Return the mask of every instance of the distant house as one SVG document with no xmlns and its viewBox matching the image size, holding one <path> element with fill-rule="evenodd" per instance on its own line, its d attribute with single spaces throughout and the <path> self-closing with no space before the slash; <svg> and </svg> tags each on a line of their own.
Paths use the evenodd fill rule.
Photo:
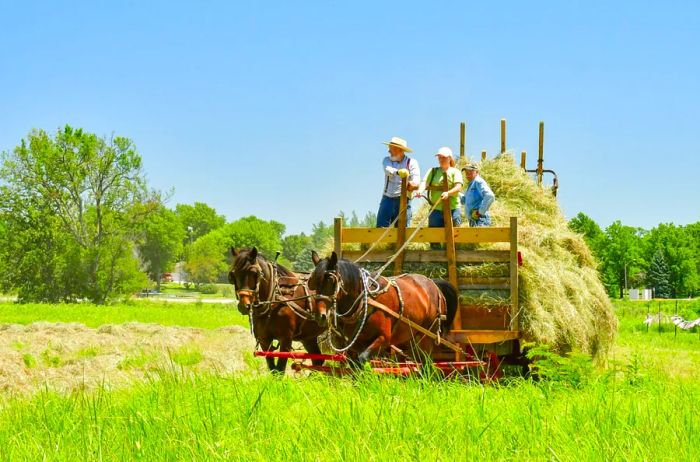
<svg viewBox="0 0 700 462">
<path fill-rule="evenodd" d="M 643 289 L 629 289 L 629 300 L 652 300 L 652 289 L 641 288 Z"/>
</svg>

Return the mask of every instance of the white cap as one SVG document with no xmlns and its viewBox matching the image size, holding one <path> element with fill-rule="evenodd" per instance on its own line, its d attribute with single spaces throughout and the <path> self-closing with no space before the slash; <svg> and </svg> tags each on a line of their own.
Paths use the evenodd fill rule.
<svg viewBox="0 0 700 462">
<path fill-rule="evenodd" d="M 444 157 L 448 157 L 452 158 L 453 156 L 452 150 L 448 147 L 441 147 L 436 154 L 436 156 Z"/>
</svg>

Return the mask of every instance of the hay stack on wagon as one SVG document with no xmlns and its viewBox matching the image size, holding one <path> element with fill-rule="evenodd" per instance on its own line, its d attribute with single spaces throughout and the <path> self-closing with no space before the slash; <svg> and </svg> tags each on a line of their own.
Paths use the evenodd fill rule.
<svg viewBox="0 0 700 462">
<path fill-rule="evenodd" d="M 491 209 L 493 226 L 508 226 L 510 216 L 518 216 L 518 230 L 519 248 L 523 257 L 523 265 L 519 271 L 520 287 L 521 328 L 526 340 L 552 346 L 560 351 L 578 350 L 599 357 L 605 356 L 613 343 L 617 327 L 617 322 L 611 303 L 599 278 L 594 257 L 581 235 L 570 230 L 555 198 L 549 190 L 538 187 L 534 180 L 516 164 L 512 156 L 506 153 L 482 163 L 481 174 L 488 181 L 496 196 L 496 201 Z M 464 276 L 479 272 L 483 275 L 496 276 L 504 269 L 496 265 L 461 265 L 457 271 Z M 421 223 L 429 207 L 424 203 L 414 215 L 413 224 Z M 488 303 L 490 298 L 499 299 L 498 293 L 481 293 L 479 302 Z M 405 266 L 406 271 L 421 272 L 421 265 Z M 499 244 L 478 245 L 476 249 L 496 249 Z M 460 160 L 457 168 L 462 168 L 470 160 Z M 475 295 L 462 293 L 462 297 L 472 297 Z"/>
</svg>

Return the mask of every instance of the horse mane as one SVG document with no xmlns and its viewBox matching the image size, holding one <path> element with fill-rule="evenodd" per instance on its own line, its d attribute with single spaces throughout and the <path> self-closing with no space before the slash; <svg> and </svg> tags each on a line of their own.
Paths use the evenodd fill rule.
<svg viewBox="0 0 700 462">
<path fill-rule="evenodd" d="M 362 278 L 360 266 L 350 261 L 341 258 L 337 263 L 337 269 L 343 281 L 343 283 L 346 287 L 358 290 L 361 290 L 362 284 Z"/>
<path fill-rule="evenodd" d="M 258 253 L 257 258 L 263 262 L 268 263 L 272 263 L 278 271 L 279 275 L 284 276 L 294 277 L 296 276 L 294 272 L 282 265 L 276 262 L 271 262 L 266 258 L 259 252 Z M 249 248 L 245 248 L 240 250 L 241 254 L 246 258 L 239 258 L 235 269 L 240 270 L 243 268 L 244 263 L 247 263 L 248 259 L 248 254 L 253 250 Z"/>
</svg>

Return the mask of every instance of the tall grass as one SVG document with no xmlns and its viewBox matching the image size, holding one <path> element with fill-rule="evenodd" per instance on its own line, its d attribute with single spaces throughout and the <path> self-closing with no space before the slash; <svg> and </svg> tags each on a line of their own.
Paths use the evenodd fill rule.
<svg viewBox="0 0 700 462">
<path fill-rule="evenodd" d="M 82 393 L 64 396 L 43 392 L 28 401 L 12 400 L 4 403 L 0 415 L 0 458 L 7 460 L 261 460 L 339 460 L 576 460 L 695 460 L 700 450 L 700 424 L 694 404 L 700 397 L 700 385 L 694 382 L 672 381 L 660 375 L 638 383 L 604 374 L 581 389 L 522 381 L 503 386 L 489 386 L 363 376 L 354 380 L 317 377 L 300 380 L 245 376 L 184 376 L 175 369 L 127 391 Z"/>
<path fill-rule="evenodd" d="M 248 326 L 247 317 L 241 315 L 232 304 L 132 302 L 109 305 L 96 305 L 87 303 L 69 304 L 30 304 L 0 303 L 0 323 L 8 323 L 27 324 L 38 321 L 57 322 L 80 322 L 91 328 L 106 324 L 115 324 L 127 322 L 155 323 L 167 326 L 187 326 L 211 329 L 231 325 Z"/>
</svg>

